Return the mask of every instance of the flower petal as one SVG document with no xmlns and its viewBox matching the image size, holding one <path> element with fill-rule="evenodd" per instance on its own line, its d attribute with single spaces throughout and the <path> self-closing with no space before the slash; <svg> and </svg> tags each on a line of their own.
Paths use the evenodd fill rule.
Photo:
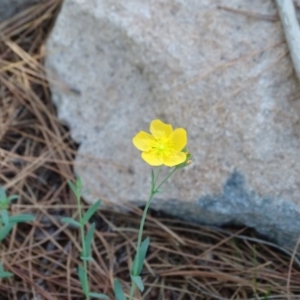
<svg viewBox="0 0 300 300">
<path fill-rule="evenodd" d="M 155 120 L 153 120 L 150 125 L 150 131 L 154 137 L 158 138 L 159 137 L 168 137 L 172 132 L 172 127 L 170 124 L 166 124 L 161 121 L 157 119 Z"/>
<path fill-rule="evenodd" d="M 153 152 L 143 152 L 141 156 L 142 156 L 142 157 L 149 165 L 154 166 L 159 166 L 163 164 L 162 159 Z"/>
<path fill-rule="evenodd" d="M 172 167 L 178 165 L 182 163 L 186 160 L 186 154 L 182 152 L 177 152 L 167 157 L 164 157 L 163 160 L 163 164 L 169 167 Z"/>
<path fill-rule="evenodd" d="M 132 141 L 135 147 L 141 151 L 149 151 L 151 148 L 152 143 L 153 145 L 154 140 L 153 136 L 143 131 L 140 131 L 133 139 Z"/>
<path fill-rule="evenodd" d="M 187 134 L 185 129 L 181 128 L 177 128 L 171 133 L 170 138 L 172 140 L 174 149 L 176 151 L 180 151 L 186 146 L 187 142 Z"/>
</svg>

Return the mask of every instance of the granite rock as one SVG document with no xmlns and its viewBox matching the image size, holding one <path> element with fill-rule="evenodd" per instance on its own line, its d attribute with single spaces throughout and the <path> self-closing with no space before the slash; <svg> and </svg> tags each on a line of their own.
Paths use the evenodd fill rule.
<svg viewBox="0 0 300 300">
<path fill-rule="evenodd" d="M 141 160 L 139 152 L 132 145 L 132 137 L 140 130 L 147 131 L 151 120 L 157 118 L 176 127 L 185 127 L 189 135 L 188 148 L 193 156 L 193 164 L 177 173 L 154 200 L 152 207 L 186 219 L 204 223 L 217 224 L 233 223 L 250 226 L 282 244 L 292 245 L 300 231 L 300 128 L 299 124 L 300 102 L 299 87 L 286 46 L 280 21 L 276 21 L 277 12 L 273 0 L 257 0 L 249 1 L 227 0 L 226 6 L 240 11 L 232 12 L 220 7 L 222 0 L 163 1 L 117 0 L 65 0 L 53 31 L 47 43 L 48 56 L 46 62 L 47 73 L 50 79 L 54 102 L 57 106 L 59 118 L 69 126 L 73 138 L 80 144 L 76 160 L 75 171 L 82 179 L 89 192 L 84 198 L 90 203 L 101 197 L 107 205 L 128 207 L 145 203 L 150 187 L 150 167 Z"/>
</svg>

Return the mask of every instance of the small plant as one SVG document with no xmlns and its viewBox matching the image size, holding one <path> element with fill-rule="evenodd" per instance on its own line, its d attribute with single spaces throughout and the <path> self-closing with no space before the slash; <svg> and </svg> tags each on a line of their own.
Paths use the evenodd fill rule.
<svg viewBox="0 0 300 300">
<path fill-rule="evenodd" d="M 4 188 L 0 186 L 0 210 L 1 214 L 0 219 L 0 242 L 4 240 L 9 234 L 15 225 L 18 223 L 33 221 L 35 218 L 34 216 L 30 214 L 26 214 L 14 215 L 13 216 L 9 215 L 8 209 L 12 201 L 18 199 L 18 195 L 13 195 L 8 197 Z M 2 262 L 1 264 L 0 262 L 0 278 L 7 278 L 13 276 L 13 274 L 9 272 L 5 271 L 4 271 Z"/>
<path fill-rule="evenodd" d="M 82 289 L 87 300 L 92 298 L 103 299 L 110 299 L 104 294 L 90 291 L 88 275 L 88 262 L 93 261 L 91 254 L 91 246 L 95 230 L 95 223 L 91 224 L 86 233 L 85 231 L 85 227 L 88 223 L 90 219 L 98 209 L 101 205 L 101 201 L 99 200 L 92 205 L 86 212 L 83 216 L 82 211 L 81 203 L 82 189 L 82 182 L 80 178 L 78 178 L 75 185 L 71 182 L 68 183 L 73 192 L 76 197 L 77 202 L 78 212 L 79 219 L 77 220 L 67 217 L 62 218 L 62 221 L 67 224 L 68 224 L 80 229 L 81 242 L 82 250 L 81 255 L 82 265 L 79 265 L 78 270 L 78 275 L 81 285 Z"/>
<path fill-rule="evenodd" d="M 170 124 L 166 124 L 159 120 L 153 120 L 150 125 L 150 130 L 151 134 L 141 131 L 133 139 L 133 144 L 142 152 L 141 156 L 149 165 L 158 167 L 157 172 L 151 171 L 151 185 L 150 194 L 143 213 L 139 228 L 136 254 L 130 271 L 131 283 L 129 300 L 133 300 L 136 288 L 143 292 L 144 286 L 141 276 L 141 272 L 150 242 L 149 237 L 142 241 L 143 229 L 148 209 L 154 196 L 158 193 L 163 185 L 176 171 L 185 167 L 191 163 L 190 154 L 186 151 L 187 137 L 187 132 L 182 128 L 178 128 L 174 130 Z M 87 300 L 91 298 L 105 299 L 109 299 L 106 295 L 94 292 L 90 292 L 89 285 L 87 267 L 87 263 L 93 260 L 91 256 L 91 245 L 95 229 L 95 224 L 91 224 L 86 234 L 85 227 L 91 217 L 97 210 L 102 202 L 98 201 L 92 205 L 82 217 L 81 199 L 82 193 L 82 183 L 80 179 L 77 179 L 76 184 L 69 182 L 70 187 L 75 195 L 77 200 L 79 220 L 75 220 L 71 218 L 63 218 L 62 221 L 80 229 L 82 248 L 82 252 L 81 256 L 82 264 L 78 268 L 78 276 L 80 280 L 82 289 L 85 295 Z M 121 284 L 118 279 L 114 279 L 114 293 L 117 300 L 126 300 Z M 159 181 L 159 176 L 163 165 L 174 168 L 169 172 L 167 176 Z"/>
<path fill-rule="evenodd" d="M 152 169 L 151 174 L 151 188 L 148 200 L 144 209 L 139 229 L 136 254 L 133 263 L 131 270 L 131 284 L 129 300 L 133 299 L 135 293 L 136 287 L 142 292 L 144 291 L 144 285 L 140 275 L 143 267 L 150 240 L 148 237 L 142 242 L 143 229 L 148 209 L 154 196 L 161 191 L 159 190 L 163 185 L 176 171 L 185 167 L 191 163 L 190 154 L 186 151 L 187 137 L 186 129 L 178 128 L 174 130 L 170 124 L 166 124 L 159 120 L 153 120 L 150 125 L 150 134 L 141 130 L 133 139 L 133 143 L 136 148 L 142 152 L 141 156 L 149 165 L 158 167 L 156 174 Z M 120 283 L 116 278 L 114 284 L 114 289 L 116 300 L 126 300 L 125 296 Z M 168 174 L 166 177 L 159 182 L 159 176 L 163 165 L 170 167 L 174 167 Z"/>
</svg>

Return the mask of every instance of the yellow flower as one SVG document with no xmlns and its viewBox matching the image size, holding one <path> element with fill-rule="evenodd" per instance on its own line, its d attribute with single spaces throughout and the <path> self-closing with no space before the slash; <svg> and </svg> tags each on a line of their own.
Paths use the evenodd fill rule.
<svg viewBox="0 0 300 300">
<path fill-rule="evenodd" d="M 186 161 L 186 154 L 182 151 L 185 147 L 187 143 L 187 135 L 186 130 L 182 128 L 178 128 L 174 130 L 170 124 L 166 124 L 161 121 L 157 119 L 152 121 L 150 125 L 150 130 L 151 134 L 141 131 L 133 138 L 133 142 L 134 146 L 142 152 L 141 156 L 149 165 L 154 166 L 167 165 L 165 166 L 172 167 L 178 165 Z"/>
</svg>

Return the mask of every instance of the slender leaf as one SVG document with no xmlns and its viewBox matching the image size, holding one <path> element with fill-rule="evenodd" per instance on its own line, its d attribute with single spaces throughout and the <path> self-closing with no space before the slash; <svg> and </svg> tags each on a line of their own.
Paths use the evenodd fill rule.
<svg viewBox="0 0 300 300">
<path fill-rule="evenodd" d="M 2 221 L 5 226 L 8 225 L 9 221 L 9 217 L 8 212 L 6 209 L 2 209 L 4 210 L 1 210 L 1 213 Z"/>
<path fill-rule="evenodd" d="M 34 216 L 30 214 L 20 214 L 22 215 L 18 215 L 10 216 L 9 219 L 10 223 L 14 223 L 27 222 L 33 221 L 35 220 L 35 216 Z"/>
<path fill-rule="evenodd" d="M 90 257 L 91 255 L 91 246 L 95 230 L 95 223 L 93 223 L 90 227 L 85 237 L 85 255 L 86 257 Z"/>
<path fill-rule="evenodd" d="M 0 278 L 7 278 L 13 276 L 13 274 L 9 272 L 5 271 L 4 272 L 3 265 L 4 264 L 0 263 Z"/>
<path fill-rule="evenodd" d="M 138 256 L 136 252 L 135 257 L 136 258 L 134 258 L 132 267 L 131 271 L 131 275 L 134 276 L 138 276 L 139 265 Z M 138 275 L 134 275 L 137 274 L 138 274 Z"/>
<path fill-rule="evenodd" d="M 89 295 L 89 296 L 94 298 L 101 299 L 109 300 L 109 297 L 107 295 L 94 292 L 90 292 Z"/>
<path fill-rule="evenodd" d="M 84 215 L 82 219 L 82 225 L 85 225 L 90 219 L 96 211 L 97 211 L 101 204 L 101 200 L 99 200 L 96 202 L 90 207 L 89 208 Z"/>
<path fill-rule="evenodd" d="M 90 286 L 86 285 L 86 273 L 83 267 L 81 266 L 83 265 L 79 265 L 78 268 L 78 275 L 81 283 L 82 289 L 85 295 L 88 295 L 89 293 L 89 287 Z"/>
<path fill-rule="evenodd" d="M 71 218 L 67 217 L 63 217 L 62 219 L 61 217 L 61 221 L 65 223 L 79 228 L 83 226 L 77 221 Z"/>
<path fill-rule="evenodd" d="M 7 198 L 8 202 L 12 202 L 12 201 L 17 199 L 20 197 L 17 195 L 12 195 Z"/>
<path fill-rule="evenodd" d="M 0 242 L 6 238 L 12 229 L 14 225 L 15 224 L 9 223 L 7 225 L 3 226 L 0 230 Z"/>
<path fill-rule="evenodd" d="M 0 278 L 8 278 L 13 276 L 13 273 L 5 271 L 1 271 L 3 272 L 0 272 Z"/>
<path fill-rule="evenodd" d="M 125 296 L 120 283 L 118 279 L 115 279 L 114 282 L 114 291 L 116 299 L 117 300 L 126 300 Z"/>
<path fill-rule="evenodd" d="M 81 193 L 82 189 L 82 185 L 83 187 L 82 182 L 82 180 L 79 176 L 76 180 L 76 183 L 77 191 Z"/>
<path fill-rule="evenodd" d="M 80 196 L 78 193 L 77 186 L 73 183 L 70 181 L 68 181 L 68 184 L 71 189 L 76 197 L 79 198 Z"/>
<path fill-rule="evenodd" d="M 6 194 L 4 187 L 0 186 L 0 203 L 4 202 L 5 200 L 6 202 L 6 197 L 7 199 Z"/>
<path fill-rule="evenodd" d="M 144 290 L 144 287 L 143 282 L 140 276 L 131 276 L 132 281 L 135 282 L 135 283 L 141 292 L 145 291 Z"/>
<path fill-rule="evenodd" d="M 132 272 L 132 276 L 139 276 L 142 270 L 144 262 L 149 245 L 150 241 L 149 237 L 143 241 L 139 250 L 139 256 L 137 252 L 135 256 L 135 258 L 133 264 Z"/>
<path fill-rule="evenodd" d="M 0 278 L 7 278 L 13 276 L 13 274 L 9 272 L 5 271 L 4 271 L 2 263 L 0 263 L 1 267 L 0 268 Z"/>
</svg>

